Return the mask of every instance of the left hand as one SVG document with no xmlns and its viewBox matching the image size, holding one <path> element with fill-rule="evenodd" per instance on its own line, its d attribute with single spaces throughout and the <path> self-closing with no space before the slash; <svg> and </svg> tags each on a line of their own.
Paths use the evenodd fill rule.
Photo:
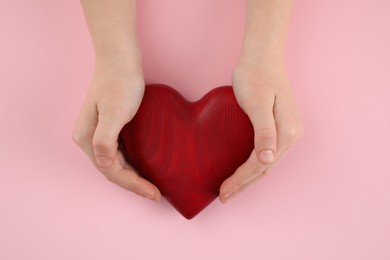
<svg viewBox="0 0 390 260">
<path fill-rule="evenodd" d="M 303 135 L 303 127 L 296 108 L 288 79 L 284 69 L 280 69 L 281 66 L 254 64 L 250 62 L 240 62 L 235 69 L 232 76 L 233 89 L 238 103 L 250 119 L 254 128 L 254 144 L 255 148 L 246 162 L 237 169 L 236 172 L 223 183 L 220 188 L 220 201 L 225 202 L 243 190 L 250 184 L 265 174 L 275 163 L 279 161 L 288 148 Z"/>
</svg>

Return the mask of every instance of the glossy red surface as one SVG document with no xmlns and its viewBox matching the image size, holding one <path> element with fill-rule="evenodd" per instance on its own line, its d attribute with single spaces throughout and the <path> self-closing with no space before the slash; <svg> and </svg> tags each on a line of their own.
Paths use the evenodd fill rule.
<svg viewBox="0 0 390 260">
<path fill-rule="evenodd" d="M 187 219 L 191 219 L 214 200 L 218 196 L 220 186 L 224 180 L 234 173 L 239 166 L 246 161 L 253 149 L 253 128 L 249 119 L 237 104 L 231 87 L 225 86 L 213 89 L 197 102 L 188 102 L 175 89 L 159 84 L 147 85 L 142 103 L 135 117 L 121 131 L 121 142 L 128 161 L 137 169 L 142 176 L 157 186 L 165 198 Z"/>
</svg>

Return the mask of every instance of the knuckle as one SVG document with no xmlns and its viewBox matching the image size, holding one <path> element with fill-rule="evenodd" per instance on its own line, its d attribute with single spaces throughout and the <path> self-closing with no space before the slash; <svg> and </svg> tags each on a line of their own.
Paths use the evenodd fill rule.
<svg viewBox="0 0 390 260">
<path fill-rule="evenodd" d="M 138 191 L 140 186 L 141 178 L 137 176 L 133 176 L 130 180 L 131 180 L 130 182 L 129 189 L 135 192 L 137 192 Z"/>
<path fill-rule="evenodd" d="M 95 149 L 100 150 L 105 150 L 110 148 L 111 144 L 112 143 L 108 140 L 103 138 L 96 138 L 94 137 L 92 141 L 92 144 Z"/>
<path fill-rule="evenodd" d="M 245 180 L 247 177 L 246 178 L 243 176 L 233 176 L 233 178 L 230 178 L 226 186 L 230 189 L 228 190 L 238 190 L 241 186 L 245 184 Z"/>
<path fill-rule="evenodd" d="M 73 142 L 79 146 L 82 146 L 87 138 L 88 138 L 88 135 L 84 132 L 77 130 L 79 129 L 74 129 L 72 133 L 72 138 Z"/>
<path fill-rule="evenodd" d="M 263 177 L 267 176 L 269 172 L 269 168 L 266 169 L 261 173 L 259 177 Z"/>
<path fill-rule="evenodd" d="M 252 176 L 255 178 L 256 178 L 261 176 L 264 170 L 265 169 L 256 169 L 252 172 Z"/>
<path fill-rule="evenodd" d="M 79 145 L 81 141 L 82 138 L 81 137 L 78 132 L 73 131 L 72 134 L 72 139 L 75 144 Z"/>
<path fill-rule="evenodd" d="M 115 178 L 112 174 L 104 173 L 102 174 L 105 176 L 106 180 L 108 180 L 110 182 L 115 183 Z"/>
<path fill-rule="evenodd" d="M 264 140 L 268 140 L 271 141 L 275 139 L 275 130 L 272 128 L 263 128 L 259 130 L 258 129 L 258 134 L 260 139 Z"/>
<path fill-rule="evenodd" d="M 122 187 L 123 187 L 128 190 L 140 195 L 142 195 L 142 191 L 141 178 L 138 176 L 132 176 L 130 177 L 129 177 L 125 184 L 124 182 Z"/>
<path fill-rule="evenodd" d="M 253 177 L 252 181 L 254 181 L 263 177 L 267 175 L 269 171 L 269 168 L 261 168 L 263 169 L 258 169 L 253 172 Z"/>
<path fill-rule="evenodd" d="M 287 129 L 286 130 L 284 134 L 289 138 L 287 139 L 293 140 L 297 140 L 303 136 L 304 132 L 303 126 L 301 124 L 297 124 L 297 125 L 291 127 Z"/>
<path fill-rule="evenodd" d="M 113 171 L 105 171 L 101 169 L 100 170 L 104 176 L 108 181 L 117 185 L 123 188 L 136 193 L 138 194 L 142 194 L 141 188 L 141 177 L 137 176 L 137 175 L 125 178 L 123 178 L 119 175 L 118 174 L 120 173 Z"/>
<path fill-rule="evenodd" d="M 117 183 L 117 180 L 115 172 L 109 169 L 104 169 L 100 167 L 97 167 L 97 168 L 109 182 L 116 183 Z"/>
<path fill-rule="evenodd" d="M 266 169 L 265 166 L 261 165 L 257 165 L 251 169 L 248 173 L 250 179 L 253 179 L 260 176 L 264 171 Z"/>
</svg>

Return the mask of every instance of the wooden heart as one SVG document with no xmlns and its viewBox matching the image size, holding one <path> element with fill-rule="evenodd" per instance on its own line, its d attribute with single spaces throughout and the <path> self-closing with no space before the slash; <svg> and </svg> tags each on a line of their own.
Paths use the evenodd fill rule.
<svg viewBox="0 0 390 260">
<path fill-rule="evenodd" d="M 238 167 L 246 161 L 254 147 L 253 143 L 254 137 L 252 124 L 247 116 L 241 109 L 235 99 L 232 87 L 226 86 L 213 89 L 197 102 L 190 102 L 186 100 L 175 90 L 168 86 L 160 84 L 146 85 L 145 93 L 140 107 L 135 117 L 122 130 L 120 136 L 123 149 L 128 162 L 135 167 L 143 177 L 158 187 L 164 197 L 187 219 L 191 219 L 214 200 L 219 194 L 219 188 L 223 181 L 233 174 Z"/>
</svg>

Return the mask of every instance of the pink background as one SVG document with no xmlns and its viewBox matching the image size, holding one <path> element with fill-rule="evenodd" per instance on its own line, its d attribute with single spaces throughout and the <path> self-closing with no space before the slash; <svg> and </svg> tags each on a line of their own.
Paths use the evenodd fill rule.
<svg viewBox="0 0 390 260">
<path fill-rule="evenodd" d="M 282 162 L 266 177 L 226 205 L 216 201 L 190 222 L 181 216 L 166 202 L 154 203 L 119 188 L 105 180 L 91 165 L 85 155 L 71 142 L 71 130 L 90 80 L 93 67 L 93 50 L 79 1 L 23 0 L 0 0 L 0 175 L 0 259 L 268 259 L 327 260 L 331 259 L 390 260 L 390 19 L 390 2 L 386 0 L 297 0 L 292 18 L 288 46 L 288 70 L 305 126 L 305 137 L 292 148 Z M 171 84 L 191 100 L 197 99 L 213 87 L 230 83 L 230 74 L 239 55 L 244 23 L 244 0 L 143 0 L 138 2 L 138 23 L 147 83 Z"/>
</svg>

